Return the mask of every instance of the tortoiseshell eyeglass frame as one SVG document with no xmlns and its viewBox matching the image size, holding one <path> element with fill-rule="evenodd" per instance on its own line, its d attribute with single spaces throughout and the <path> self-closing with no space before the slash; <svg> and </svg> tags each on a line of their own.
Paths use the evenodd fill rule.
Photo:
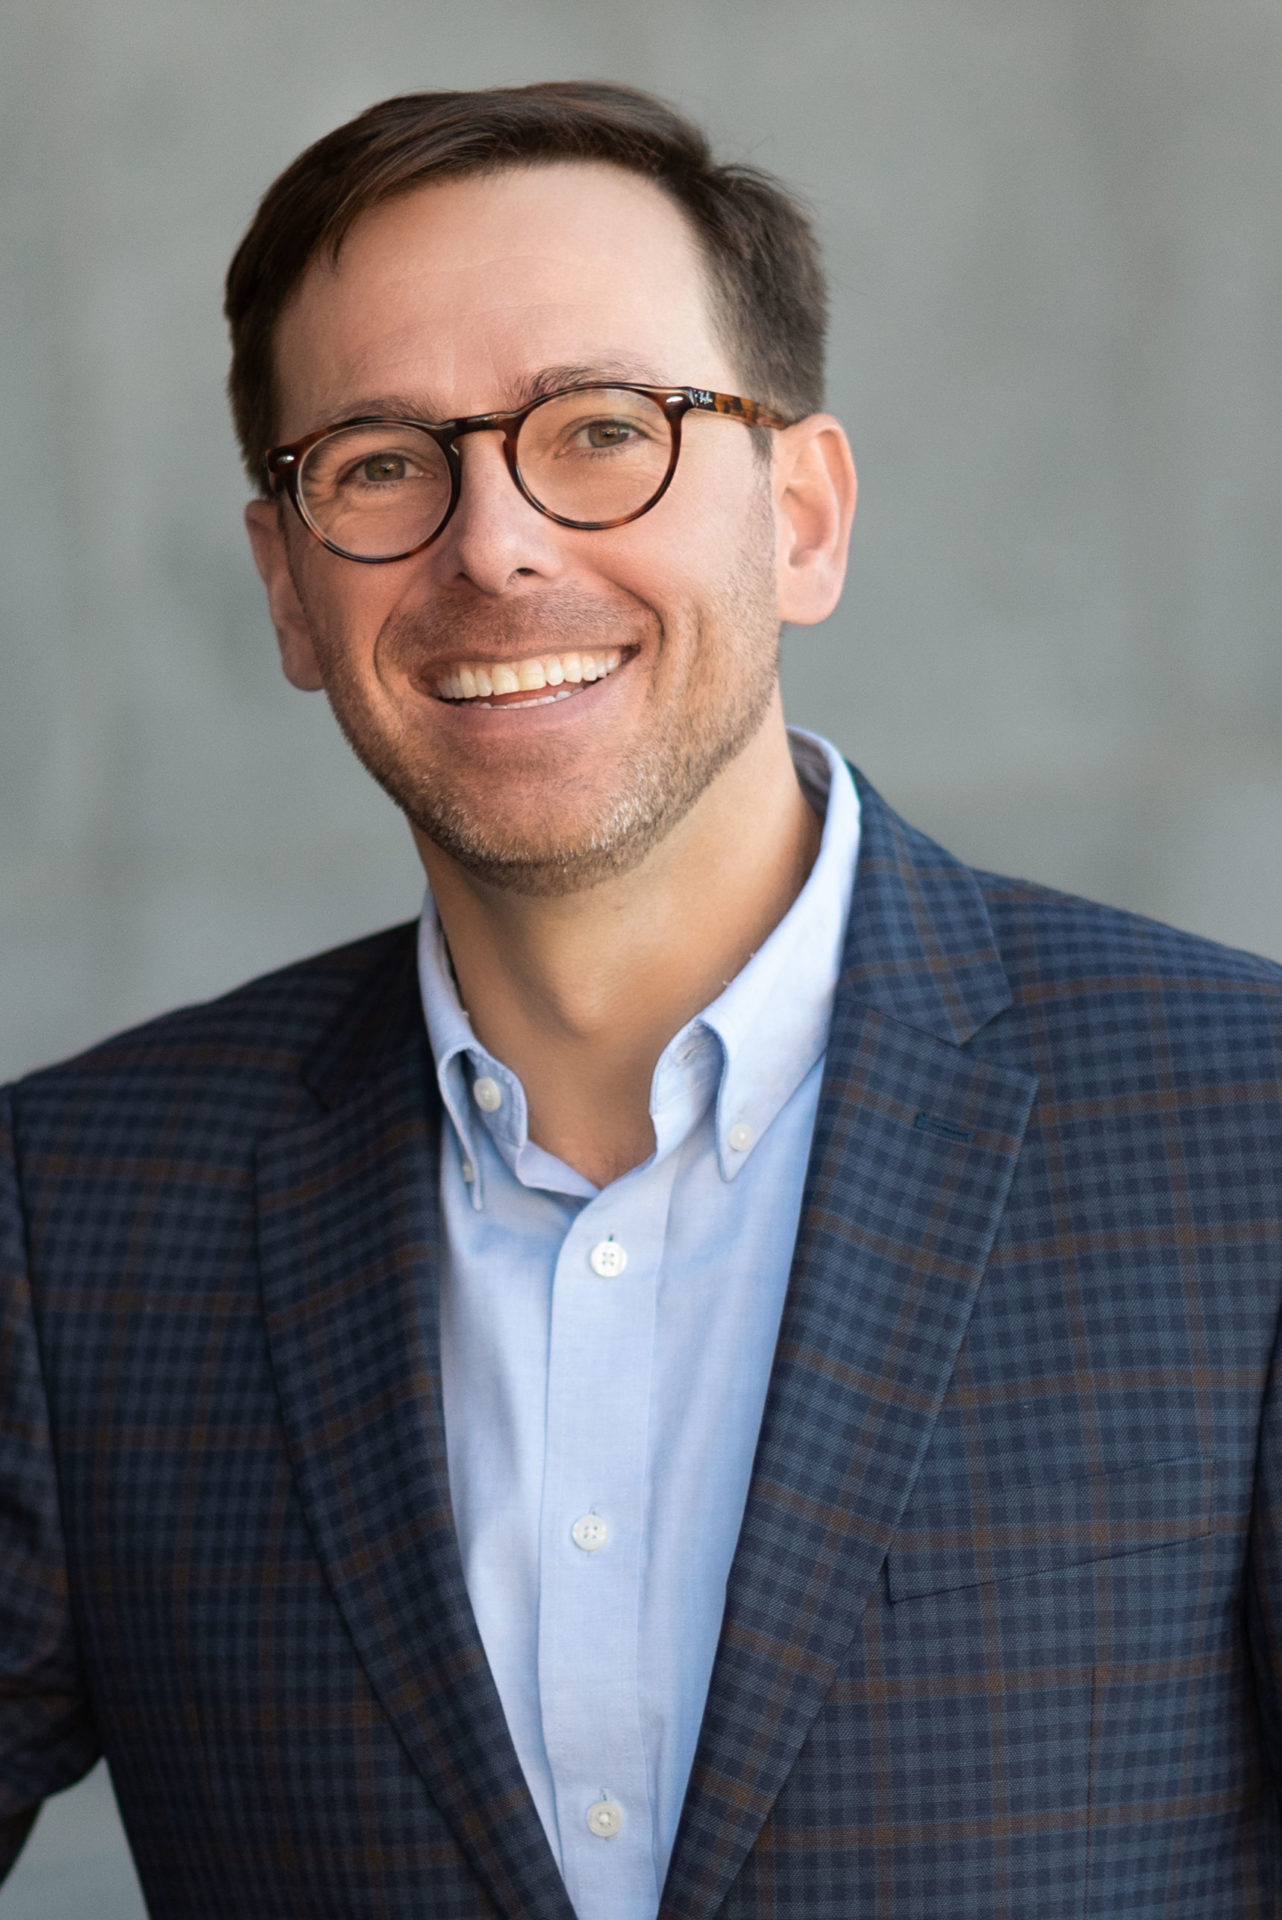
<svg viewBox="0 0 1282 1920">
<path fill-rule="evenodd" d="M 458 441 L 467 434 L 482 431 L 502 431 L 505 460 L 515 486 L 532 507 L 559 525 L 579 530 L 605 530 L 628 524 L 653 508 L 669 488 L 679 460 L 682 422 L 690 411 L 700 411 L 736 420 L 748 426 L 782 430 L 795 423 L 776 411 L 747 398 L 695 387 L 657 387 L 621 381 L 580 382 L 545 394 L 520 409 L 464 417 L 437 423 L 407 417 L 375 415 L 353 417 L 319 428 L 293 442 L 267 450 L 265 463 L 270 493 L 286 494 L 307 530 L 331 552 L 360 564 L 380 565 L 403 560 L 422 551 L 440 536 L 455 510 L 461 492 L 462 470 Z M 669 461 L 660 484 L 645 503 L 628 514 L 604 521 L 573 520 L 543 505 L 527 487 L 517 459 L 517 437 L 527 417 L 539 407 L 574 391 L 622 391 L 644 395 L 658 404 L 668 422 L 671 438 Z M 440 521 L 426 538 L 400 553 L 374 556 L 351 553 L 328 538 L 310 518 L 299 487 L 306 456 L 328 436 L 362 424 L 411 427 L 427 435 L 440 448 L 450 474 L 450 500 Z"/>
</svg>

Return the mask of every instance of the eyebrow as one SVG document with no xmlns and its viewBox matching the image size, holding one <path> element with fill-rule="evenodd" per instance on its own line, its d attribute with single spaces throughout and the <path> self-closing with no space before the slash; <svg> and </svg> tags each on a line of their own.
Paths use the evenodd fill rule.
<svg viewBox="0 0 1282 1920">
<path fill-rule="evenodd" d="M 568 386 L 623 383 L 661 386 L 671 384 L 663 380 L 652 365 L 625 357 L 586 363 L 545 366 L 515 382 L 509 405 L 496 404 L 482 410 L 487 413 L 514 411 Z M 417 419 L 436 425 L 460 417 L 425 407 L 423 394 L 411 395 L 401 390 L 361 395 L 322 412 L 320 424 L 337 424 L 368 416 Z"/>
</svg>

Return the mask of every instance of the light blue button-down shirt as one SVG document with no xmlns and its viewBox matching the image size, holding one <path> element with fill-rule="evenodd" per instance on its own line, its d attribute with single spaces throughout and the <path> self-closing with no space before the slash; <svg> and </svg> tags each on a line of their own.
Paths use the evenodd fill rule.
<svg viewBox="0 0 1282 1920">
<path fill-rule="evenodd" d="M 424 1007 L 443 1100 L 453 1125 L 442 1138 L 441 1179 L 446 1242 L 441 1291 L 443 1390 L 450 1487 L 468 1592 L 518 1757 L 579 1920 L 655 1920 L 706 1698 L 789 1273 L 859 841 L 858 797 L 846 766 L 825 741 L 794 730 L 789 738 L 801 782 L 825 823 L 817 862 L 791 910 L 720 997 L 673 1036 L 654 1069 L 650 1110 L 657 1145 L 651 1158 L 601 1190 L 529 1139 L 522 1084 L 477 1042 L 457 995 L 431 895 L 422 916 L 418 957 Z"/>
</svg>

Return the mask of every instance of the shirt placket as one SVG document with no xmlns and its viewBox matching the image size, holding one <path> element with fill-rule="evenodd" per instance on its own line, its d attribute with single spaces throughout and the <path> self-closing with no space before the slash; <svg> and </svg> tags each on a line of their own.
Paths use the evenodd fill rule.
<svg viewBox="0 0 1282 1920">
<path fill-rule="evenodd" d="M 647 1499 L 655 1312 L 675 1155 L 615 1183 L 583 1208 L 562 1244 L 555 1271 L 549 1349 L 546 1456 L 540 1541 L 539 1687 L 546 1751 L 554 1785 L 563 1875 L 580 1920 L 651 1920 L 658 1902 L 652 1795 L 643 1737 L 638 1656 Z"/>
</svg>

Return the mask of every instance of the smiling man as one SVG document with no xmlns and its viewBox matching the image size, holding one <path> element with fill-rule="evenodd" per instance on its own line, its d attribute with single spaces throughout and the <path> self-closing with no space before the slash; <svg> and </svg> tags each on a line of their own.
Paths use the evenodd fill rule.
<svg viewBox="0 0 1282 1920">
<path fill-rule="evenodd" d="M 0 1210 L 5 1396 L 0 1428 L 0 1813 L 11 1858 L 40 1803 L 105 1753 L 155 1916 L 507 1916 L 507 1920 L 788 1920 L 1274 1916 L 1281 1910 L 1277 1330 L 1282 1299 L 1278 969 L 1128 916 L 968 869 L 902 823 L 822 739 L 785 729 L 777 676 L 780 623 L 822 620 L 840 594 L 856 490 L 846 437 L 822 407 L 823 282 L 808 224 L 777 182 L 712 160 L 698 131 L 648 96 L 606 85 L 555 85 L 388 100 L 310 148 L 270 189 L 230 269 L 233 408 L 255 495 L 246 520 L 289 680 L 325 694 L 355 751 L 407 818 L 429 882 L 421 919 L 149 1025 L 9 1090 Z"/>
</svg>

